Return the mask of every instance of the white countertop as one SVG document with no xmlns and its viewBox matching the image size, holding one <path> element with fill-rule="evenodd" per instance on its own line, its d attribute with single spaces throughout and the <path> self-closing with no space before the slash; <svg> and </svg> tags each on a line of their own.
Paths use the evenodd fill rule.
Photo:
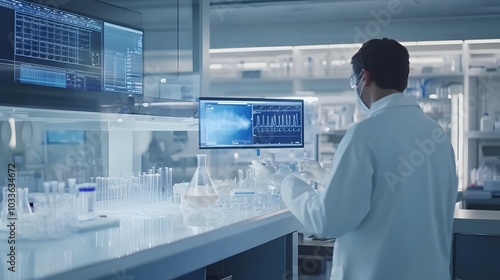
<svg viewBox="0 0 500 280">
<path fill-rule="evenodd" d="M 500 235 L 500 211 L 478 210 L 461 209 L 462 202 L 456 203 L 454 218 L 454 233 L 469 234 L 477 234 L 496 235 Z"/>
<path fill-rule="evenodd" d="M 120 227 L 72 235 L 64 239 L 39 241 L 17 240 L 16 245 L 16 273 L 8 271 L 6 251 L 9 245 L 6 240 L 0 242 L 1 264 L 0 279 L 11 280 L 38 279 L 93 279 L 109 275 L 107 279 L 112 279 L 114 275 L 124 274 L 123 268 L 143 266 L 163 260 L 162 266 L 168 265 L 169 277 L 176 277 L 205 266 L 216 261 L 221 260 L 297 230 L 301 226 L 288 210 L 271 209 L 260 212 L 234 212 L 226 211 L 187 213 L 175 207 L 154 210 L 138 209 L 132 212 L 119 214 L 107 213 L 109 217 L 120 217 Z M 189 252 L 189 261 L 175 265 L 175 260 L 181 260 Z M 165 279 L 165 273 L 156 275 L 157 279 Z"/>
<path fill-rule="evenodd" d="M 253 212 L 216 211 L 212 212 L 184 212 L 177 206 L 159 208 L 127 210 L 121 209 L 118 213 L 106 212 L 110 218 L 120 218 L 120 226 L 99 231 L 76 234 L 63 239 L 38 241 L 18 240 L 16 244 L 16 273 L 8 271 L 7 257 L 6 253 L 9 245 L 6 240 L 0 241 L 1 263 L 0 279 L 11 280 L 38 279 L 55 279 L 68 280 L 101 278 L 113 280 L 113 275 L 127 275 L 127 269 L 143 266 L 152 271 L 159 266 L 167 266 L 169 275 L 173 278 L 257 246 L 274 239 L 288 234 L 302 227 L 288 210 L 271 209 L 257 213 Z M 500 235 L 500 211 L 468 210 L 460 208 L 461 203 L 457 203 L 454 224 L 454 232 L 465 234 L 489 234 Z M 148 279 L 165 279 L 165 270 L 153 277 Z"/>
</svg>

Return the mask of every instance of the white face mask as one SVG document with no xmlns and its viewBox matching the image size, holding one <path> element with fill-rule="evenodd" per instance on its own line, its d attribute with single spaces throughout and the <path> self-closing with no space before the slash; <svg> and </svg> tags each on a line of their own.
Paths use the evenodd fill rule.
<svg viewBox="0 0 500 280">
<path fill-rule="evenodd" d="M 370 110 L 367 106 L 363 101 L 361 98 L 363 92 L 364 86 L 365 85 L 363 85 L 358 94 L 358 88 L 360 87 L 356 87 L 355 91 L 357 96 L 357 100 L 358 106 L 363 112 L 368 113 L 369 113 Z"/>
</svg>

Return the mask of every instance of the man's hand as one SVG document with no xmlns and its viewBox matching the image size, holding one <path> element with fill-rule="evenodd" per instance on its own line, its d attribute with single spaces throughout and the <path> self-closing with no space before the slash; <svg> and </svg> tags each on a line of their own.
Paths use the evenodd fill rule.
<svg viewBox="0 0 500 280">
<path fill-rule="evenodd" d="M 276 170 L 272 165 L 270 159 L 265 159 L 265 160 L 261 162 L 254 160 L 252 160 L 252 164 L 250 166 L 255 172 L 255 177 L 257 182 L 263 183 L 267 183 L 271 181 L 273 176 L 276 172 Z"/>
<path fill-rule="evenodd" d="M 261 183 L 268 184 L 272 184 L 279 189 L 282 181 L 287 176 L 293 174 L 290 168 L 287 166 L 282 167 L 277 170 L 271 165 L 271 160 L 267 159 L 261 162 L 253 160 L 251 167 L 255 172 L 256 180 Z"/>
<path fill-rule="evenodd" d="M 299 172 L 303 174 L 302 178 L 303 177 L 304 177 L 310 180 L 320 183 L 324 183 L 325 180 L 327 176 L 327 171 L 316 161 L 307 159 L 300 162 L 297 165 Z"/>
</svg>

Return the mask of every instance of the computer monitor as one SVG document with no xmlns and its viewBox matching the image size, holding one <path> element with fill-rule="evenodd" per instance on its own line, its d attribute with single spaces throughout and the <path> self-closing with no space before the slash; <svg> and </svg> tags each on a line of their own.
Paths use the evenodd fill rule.
<svg viewBox="0 0 500 280">
<path fill-rule="evenodd" d="M 304 112 L 304 100 L 294 99 L 236 98 L 222 98 L 200 97 L 199 102 L 199 148 L 203 149 L 228 148 L 300 148 L 304 147 L 304 124 L 303 120 Z"/>
<path fill-rule="evenodd" d="M 0 40 L 0 64 L 2 72 L 0 79 L 1 84 L 20 84 L 65 89 L 72 91 L 114 92 L 138 95 L 143 95 L 143 31 L 131 28 L 78 14 L 65 11 L 27 1 L 17 0 L 0 0 L 0 17 L 2 21 L 0 28 L 0 35 L 5 35 L 4 40 Z"/>
</svg>

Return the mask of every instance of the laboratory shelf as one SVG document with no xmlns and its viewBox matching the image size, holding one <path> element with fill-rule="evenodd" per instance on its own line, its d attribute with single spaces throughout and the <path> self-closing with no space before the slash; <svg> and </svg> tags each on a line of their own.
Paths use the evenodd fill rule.
<svg viewBox="0 0 500 280">
<path fill-rule="evenodd" d="M 212 78 L 210 79 L 211 83 L 231 84 L 236 83 L 236 84 L 243 83 L 290 83 L 294 81 L 292 79 L 284 78 Z"/>
<path fill-rule="evenodd" d="M 150 212 L 145 208 L 125 211 L 107 212 L 111 218 L 118 214 L 121 226 L 93 232 L 75 234 L 62 239 L 39 241 L 16 241 L 16 273 L 8 272 L 6 261 L 2 261 L 4 269 L 0 278 L 21 280 L 30 279 L 76 280 L 81 279 L 108 279 L 124 274 L 137 279 L 172 279 L 202 269 L 214 263 L 269 243 L 278 244 L 290 244 L 285 250 L 277 250 L 269 254 L 279 262 L 291 257 L 282 254 L 291 254 L 292 246 L 297 246 L 296 231 L 300 228 L 300 224 L 287 209 L 263 212 L 249 211 L 183 211 L 178 207 L 161 207 Z M 4 253 L 10 245 L 2 241 L 0 248 Z M 292 262 L 281 267 L 291 268 Z"/>
<path fill-rule="evenodd" d="M 101 113 L 59 110 L 51 110 L 32 108 L 24 108 L 5 106 L 0 106 L 0 120 L 4 120 L 13 119 L 17 121 L 47 122 L 47 127 L 63 130 L 64 129 L 71 130 L 77 128 L 97 131 L 106 130 L 141 131 L 196 131 L 198 128 L 198 119 L 193 117 L 178 117 L 131 114 Z M 192 102 L 163 102 L 166 104 L 150 104 L 146 106 L 155 106 L 159 105 L 172 106 L 177 106 L 181 111 L 184 107 L 189 109 L 194 113 L 198 103 Z"/>
<path fill-rule="evenodd" d="M 490 132 L 474 131 L 470 131 L 467 133 L 467 137 L 470 139 L 490 139 L 499 140 L 500 138 L 500 131 L 496 132 Z"/>
<path fill-rule="evenodd" d="M 496 71 L 498 72 L 473 72 L 469 73 L 469 76 L 472 77 L 500 77 L 500 71 Z"/>
<path fill-rule="evenodd" d="M 451 79 L 463 79 L 464 75 L 463 73 L 422 73 L 414 74 L 410 73 L 409 77 L 410 79 L 415 78 L 420 78 L 418 79 L 425 78 L 432 78 Z"/>
</svg>

